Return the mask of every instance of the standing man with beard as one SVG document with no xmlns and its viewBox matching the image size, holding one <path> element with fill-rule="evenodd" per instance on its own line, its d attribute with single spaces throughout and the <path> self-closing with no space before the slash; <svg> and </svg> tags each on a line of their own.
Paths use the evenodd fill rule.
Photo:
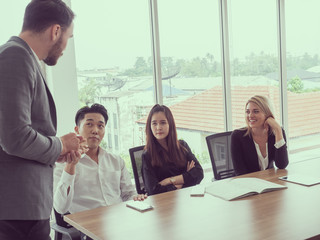
<svg viewBox="0 0 320 240">
<path fill-rule="evenodd" d="M 32 0 L 26 8 L 22 30 L 19 36 L 12 37 L 9 41 L 0 47 L 0 240 L 45 240 L 50 239 L 50 225 L 49 220 L 52 208 L 53 188 L 53 168 L 57 160 L 63 161 L 69 156 L 78 156 L 82 153 L 81 146 L 83 139 L 72 133 L 56 138 L 56 111 L 54 102 L 41 71 L 40 61 L 44 61 L 47 65 L 54 66 L 66 47 L 69 38 L 73 36 L 73 22 L 74 14 L 62 0 Z"/>
</svg>

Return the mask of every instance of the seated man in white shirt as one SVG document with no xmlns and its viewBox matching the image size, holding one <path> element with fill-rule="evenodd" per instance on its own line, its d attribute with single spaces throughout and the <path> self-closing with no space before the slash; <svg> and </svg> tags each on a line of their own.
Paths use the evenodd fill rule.
<svg viewBox="0 0 320 240">
<path fill-rule="evenodd" d="M 104 106 L 98 104 L 94 104 L 90 107 L 84 107 L 78 110 L 75 119 L 76 123 L 75 132 L 83 137 L 87 139 L 88 151 L 82 156 L 77 152 L 70 153 L 66 156 L 67 160 L 65 164 L 57 164 L 54 173 L 55 192 L 54 193 L 54 207 L 56 211 L 62 214 L 68 212 L 73 213 L 95 208 L 102 206 L 107 206 L 129 200 L 143 200 L 148 196 L 142 195 L 137 195 L 133 185 L 132 185 L 130 175 L 125 166 L 124 160 L 120 157 L 110 153 L 99 146 L 105 134 L 105 129 L 108 119 L 107 111 Z"/>
</svg>

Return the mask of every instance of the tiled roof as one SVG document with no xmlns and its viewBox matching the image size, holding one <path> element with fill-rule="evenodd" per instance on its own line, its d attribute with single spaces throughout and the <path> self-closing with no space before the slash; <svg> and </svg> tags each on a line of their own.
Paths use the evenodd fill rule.
<svg viewBox="0 0 320 240">
<path fill-rule="evenodd" d="M 184 128 L 204 131 L 212 133 L 217 132 L 222 132 L 224 129 L 224 124 L 225 118 L 223 108 L 223 104 L 222 87 L 214 87 L 190 98 L 180 103 L 171 106 L 170 108 L 172 111 L 178 128 Z M 232 96 L 232 113 L 236 128 L 244 126 L 244 106 L 248 98 L 258 93 L 270 97 L 274 87 L 269 87 L 253 86 L 247 87 L 237 86 L 232 88 L 231 92 Z"/>
<path fill-rule="evenodd" d="M 223 108 L 222 87 L 215 87 L 198 94 L 170 107 L 174 116 L 177 128 L 214 133 L 224 131 L 224 122 L 225 118 Z M 290 137 L 293 137 L 318 133 L 320 128 L 320 105 L 320 92 L 301 93 L 301 94 L 288 92 L 288 109 Z M 245 102 L 254 95 L 263 95 L 268 97 L 274 105 L 276 119 L 279 121 L 279 111 L 280 107 L 279 94 L 279 88 L 274 86 L 233 86 L 231 90 L 232 102 L 232 116 L 234 128 L 239 128 L 245 126 L 244 113 Z M 145 124 L 146 118 L 137 121 Z"/>
</svg>

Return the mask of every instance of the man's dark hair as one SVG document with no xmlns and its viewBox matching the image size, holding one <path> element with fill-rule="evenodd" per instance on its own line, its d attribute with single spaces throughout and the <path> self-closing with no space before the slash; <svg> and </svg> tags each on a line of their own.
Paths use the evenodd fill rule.
<svg viewBox="0 0 320 240">
<path fill-rule="evenodd" d="M 59 24 L 63 30 L 64 29 L 68 28 L 71 24 L 75 16 L 72 10 L 61 0 L 32 0 L 27 6 L 25 10 L 24 20 L 22 30 L 23 31 L 29 30 L 38 33 L 42 32 L 52 25 L 55 24 Z"/>
<path fill-rule="evenodd" d="M 91 107 L 85 106 L 78 110 L 75 117 L 75 122 L 77 126 L 81 126 L 80 125 L 81 120 L 83 120 L 85 116 L 85 114 L 90 113 L 99 113 L 103 116 L 105 120 L 105 124 L 107 124 L 108 118 L 108 116 L 107 109 L 102 105 L 95 103 L 96 104 L 92 104 Z"/>
</svg>

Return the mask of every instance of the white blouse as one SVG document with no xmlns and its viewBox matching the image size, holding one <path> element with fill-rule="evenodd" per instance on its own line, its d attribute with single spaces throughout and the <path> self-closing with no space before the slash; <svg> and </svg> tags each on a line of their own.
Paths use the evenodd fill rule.
<svg viewBox="0 0 320 240">
<path fill-rule="evenodd" d="M 268 155 L 268 142 L 266 142 L 266 157 L 264 158 L 261 152 L 258 144 L 254 141 L 254 142 L 256 149 L 258 157 L 259 164 L 260 170 L 266 170 L 268 166 L 269 162 Z M 285 145 L 285 141 L 286 140 L 282 139 L 281 140 L 275 143 L 274 146 L 278 149 L 284 145 Z"/>
<path fill-rule="evenodd" d="M 85 155 L 81 158 L 76 166 L 76 171 L 75 175 L 71 175 L 64 171 L 65 164 L 57 163 L 54 172 L 54 208 L 60 213 L 68 212 L 73 213 L 95 208 L 102 206 L 106 206 L 118 203 L 132 199 L 136 192 L 134 187 L 132 184 L 130 175 L 125 166 L 123 159 L 118 156 L 108 153 L 104 149 L 100 148 L 98 157 L 99 161 L 99 165 L 87 155 Z M 69 186 L 70 188 L 69 194 L 66 193 Z"/>
</svg>

